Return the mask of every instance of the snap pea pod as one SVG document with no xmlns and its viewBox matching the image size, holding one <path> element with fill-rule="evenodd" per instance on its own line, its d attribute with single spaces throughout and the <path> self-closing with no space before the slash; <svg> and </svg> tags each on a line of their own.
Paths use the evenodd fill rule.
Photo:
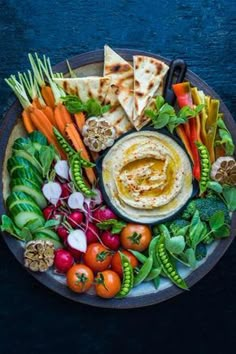
<svg viewBox="0 0 236 354">
<path fill-rule="evenodd" d="M 69 158 L 71 158 L 75 155 L 77 155 L 77 156 L 80 161 L 82 167 L 86 168 L 90 168 L 95 166 L 95 164 L 86 159 L 85 159 L 82 157 L 80 152 L 76 152 L 63 136 L 60 133 L 56 128 L 53 128 L 53 131 L 56 138 L 59 144 L 64 151 L 65 151 Z"/>
<path fill-rule="evenodd" d="M 134 286 L 136 286 L 143 282 L 145 279 L 149 274 L 152 269 L 153 261 L 153 257 L 151 256 L 149 256 L 146 260 L 145 262 L 140 269 L 138 273 L 134 278 Z"/>
<path fill-rule="evenodd" d="M 132 253 L 137 259 L 139 262 L 143 264 L 147 259 L 147 257 L 142 253 L 135 250 L 129 249 L 127 250 Z"/>
<path fill-rule="evenodd" d="M 65 152 L 68 156 L 68 157 L 72 157 L 76 152 L 72 147 L 67 141 L 55 127 L 53 128 L 53 132 L 58 142 L 61 147 Z"/>
<path fill-rule="evenodd" d="M 123 272 L 123 278 L 121 288 L 119 292 L 116 296 L 116 298 L 122 298 L 127 296 L 133 287 L 134 281 L 133 269 L 131 265 L 129 260 L 123 253 L 119 252 L 121 259 L 122 266 Z"/>
<path fill-rule="evenodd" d="M 154 285 L 156 289 L 158 289 L 160 282 L 160 275 L 164 277 L 166 277 L 165 273 L 162 270 L 161 264 L 160 263 L 156 255 L 156 251 L 157 245 L 159 241 L 160 237 L 160 235 L 153 237 L 149 245 L 149 250 L 148 248 L 149 255 L 153 257 L 153 268 L 146 279 L 147 281 L 147 279 L 152 280 Z M 153 274 L 156 274 L 156 276 L 153 276 Z M 156 271 L 160 269 L 160 273 L 159 271 Z M 158 232 L 159 234 L 159 229 Z M 150 279 L 149 278 L 150 275 Z"/>
<path fill-rule="evenodd" d="M 87 197 L 91 197 L 95 195 L 95 193 L 85 184 L 82 173 L 81 164 L 80 160 L 77 155 L 74 155 L 70 161 L 70 164 L 72 176 L 73 181 L 76 189 L 80 191 Z"/>
<path fill-rule="evenodd" d="M 162 268 L 160 267 L 156 268 L 152 268 L 151 270 L 145 279 L 145 282 L 148 281 L 154 280 L 155 278 L 159 277 L 159 276 L 161 273 Z"/>
<path fill-rule="evenodd" d="M 163 271 L 172 282 L 179 287 L 186 290 L 188 287 L 184 280 L 178 273 L 176 269 L 172 263 L 171 264 L 171 259 L 169 254 L 165 246 L 165 237 L 162 235 L 158 243 L 157 248 L 157 256 L 161 264 Z"/>
<path fill-rule="evenodd" d="M 160 236 L 155 236 L 151 241 L 149 245 L 149 249 L 148 250 L 149 256 L 152 256 L 153 258 L 153 265 L 154 267 L 158 267 L 160 265 L 156 256 L 156 247 Z"/>
<path fill-rule="evenodd" d="M 158 289 L 160 284 L 160 276 L 157 276 L 154 280 L 153 278 L 153 282 L 155 289 Z"/>
<path fill-rule="evenodd" d="M 196 142 L 196 146 L 197 146 L 200 157 L 201 165 L 201 174 L 199 183 L 200 191 L 200 195 L 204 193 L 206 191 L 208 182 L 209 182 L 210 178 L 210 168 L 211 170 L 210 156 L 207 147 L 203 144 L 199 142 Z"/>
</svg>

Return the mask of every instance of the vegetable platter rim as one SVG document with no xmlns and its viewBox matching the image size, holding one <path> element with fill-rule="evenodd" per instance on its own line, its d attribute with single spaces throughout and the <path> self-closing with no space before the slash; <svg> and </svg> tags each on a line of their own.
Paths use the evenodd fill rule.
<svg viewBox="0 0 236 354">
<path fill-rule="evenodd" d="M 32 272 L 24 268 L 29 273 L 38 281 L 55 293 L 75 302 L 102 308 L 125 309 L 138 308 L 158 304 L 184 292 L 185 291 L 172 285 L 169 287 L 149 294 L 138 296 L 128 297 L 121 299 L 103 299 L 93 295 L 83 294 L 79 296 L 71 291 L 62 283 L 53 278 L 47 273 L 38 273 Z M 186 280 L 190 288 L 200 280 L 215 266 L 225 253 L 235 237 L 232 230 L 236 230 L 236 213 L 233 213 L 231 224 L 231 233 L 230 237 L 220 241 L 212 253 L 207 257 L 206 261 L 202 264 L 189 275 Z M 3 175 L 3 164 L 5 157 L 5 153 L 8 145 L 8 141 L 14 127 L 17 123 L 17 118 L 22 110 L 20 103 L 16 100 L 10 107 L 5 114 L 0 127 L 0 147 L 3 152 L 0 158 L 0 168 L 1 176 Z M 221 111 L 224 113 L 226 124 L 232 135 L 235 142 L 236 140 L 236 124 L 231 114 L 222 100 L 216 92 L 204 81 L 198 76 L 188 69 L 185 76 L 186 80 L 190 81 L 192 85 L 196 85 L 206 93 L 221 100 Z M 73 70 L 91 64 L 98 64 L 103 62 L 103 50 L 96 50 L 74 56 L 68 59 Z M 124 49 L 114 48 L 114 50 L 126 60 L 131 61 L 133 55 L 146 55 L 163 61 L 167 64 L 170 64 L 170 60 L 161 56 L 147 51 L 131 49 Z M 2 232 L 3 238 L 9 249 L 19 263 L 23 266 L 23 257 L 21 244 L 16 240 L 5 232 Z M 6 212 L 3 196 L 3 181 L 1 177 L 0 185 L 0 211 L 2 215 Z M 54 70 L 66 74 L 68 71 L 66 61 L 62 61 L 53 67 Z"/>
</svg>

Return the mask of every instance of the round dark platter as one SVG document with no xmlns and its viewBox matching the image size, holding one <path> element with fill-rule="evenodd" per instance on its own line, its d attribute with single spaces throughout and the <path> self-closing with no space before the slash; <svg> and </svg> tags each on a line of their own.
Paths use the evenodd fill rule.
<svg viewBox="0 0 236 354">
<path fill-rule="evenodd" d="M 166 287 L 145 294 L 145 290 L 140 294 L 117 300 L 116 299 L 106 300 L 93 295 L 88 294 L 78 295 L 70 291 L 62 282 L 57 279 L 50 273 L 36 273 L 30 272 L 30 274 L 43 284 L 55 292 L 65 297 L 74 301 L 98 307 L 123 309 L 126 308 L 134 308 L 147 306 L 159 303 L 177 295 L 184 291 L 170 284 Z M 2 178 L 0 180 L 0 214 L 6 213 L 3 196 L 4 161 L 9 139 L 13 129 L 22 110 L 17 100 L 9 109 L 4 118 L 0 132 L 0 144 L 2 153 L 0 158 L 1 164 L 0 170 Z M 204 263 L 186 277 L 186 281 L 190 288 L 202 278 L 211 270 L 224 254 L 234 238 L 233 231 L 231 231 L 231 237 L 220 241 L 209 255 Z M 94 71 L 101 71 L 103 60 L 103 50 L 99 50 L 79 55 L 74 57 L 69 60 L 72 69 L 78 69 L 78 74 L 83 75 L 94 74 Z M 10 250 L 22 266 L 23 264 L 23 255 L 21 243 L 6 233 L 2 233 L 4 239 Z M 188 70 L 185 78 L 209 95 L 215 98 L 221 98 L 208 85 L 192 72 Z M 160 59 L 169 64 L 170 60 L 151 53 L 142 51 L 125 49 L 115 49 L 118 53 L 128 61 L 132 61 L 132 56 L 138 54 L 151 56 L 155 58 Z M 236 142 L 236 125 L 230 113 L 224 103 L 221 100 L 221 111 L 224 115 L 225 121 L 233 137 Z M 54 69 L 60 72 L 67 73 L 67 66 L 65 61 L 56 65 Z M 231 230 L 236 230 L 236 215 L 234 214 L 232 218 Z"/>
</svg>

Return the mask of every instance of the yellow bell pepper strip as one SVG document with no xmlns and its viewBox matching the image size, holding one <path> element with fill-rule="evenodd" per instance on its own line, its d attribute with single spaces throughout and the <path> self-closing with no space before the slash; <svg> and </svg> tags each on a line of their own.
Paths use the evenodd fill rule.
<svg viewBox="0 0 236 354">
<path fill-rule="evenodd" d="M 197 147 L 195 143 L 200 141 L 199 130 L 197 126 L 197 122 L 195 117 L 191 117 L 188 122 L 184 124 L 185 128 L 187 123 L 187 125 L 189 133 L 188 134 L 186 129 L 185 132 L 189 142 L 193 159 L 193 174 L 195 178 L 199 181 L 201 176 L 201 167 L 199 153 Z M 193 107 L 193 103 L 192 99 L 190 83 L 188 82 L 185 82 L 181 83 L 172 85 L 173 90 L 177 98 L 177 101 L 180 108 L 187 106 Z"/>
<path fill-rule="evenodd" d="M 207 109 L 203 108 L 197 117 L 197 122 L 198 130 L 200 131 L 199 134 L 201 140 L 204 145 L 206 145 L 207 138 L 206 127 L 206 123 L 207 117 L 206 110 Z M 197 91 L 199 90 L 195 87 L 194 86 L 191 90 L 193 102 L 196 105 L 205 104 L 205 96 L 203 91 Z"/>
<path fill-rule="evenodd" d="M 213 99 L 211 99 L 209 103 L 208 111 L 207 126 L 206 124 L 207 134 L 207 138 L 206 145 L 208 149 L 211 163 L 215 162 L 215 142 L 217 127 L 217 123 L 219 112 L 219 108 L 220 104 L 219 100 Z"/>
</svg>

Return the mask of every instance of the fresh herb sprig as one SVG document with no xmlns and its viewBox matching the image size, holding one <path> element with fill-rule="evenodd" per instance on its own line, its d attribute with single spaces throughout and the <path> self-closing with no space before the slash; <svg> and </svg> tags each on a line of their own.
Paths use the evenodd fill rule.
<svg viewBox="0 0 236 354">
<path fill-rule="evenodd" d="M 88 116 L 88 117 L 95 116 L 100 116 L 109 111 L 110 107 L 110 105 L 101 105 L 99 101 L 95 99 L 89 99 L 85 102 L 82 102 L 77 96 L 73 95 L 68 95 L 66 96 L 61 98 L 67 109 L 70 113 L 74 114 L 80 112 L 86 112 Z"/>
<path fill-rule="evenodd" d="M 126 223 L 122 221 L 119 221 L 115 219 L 110 219 L 105 221 L 104 221 L 97 224 L 98 228 L 102 230 L 111 230 L 112 235 L 113 234 L 120 233 L 122 229 L 126 226 Z"/>
<path fill-rule="evenodd" d="M 230 156 L 233 155 L 235 148 L 235 147 L 231 134 L 227 128 L 222 118 L 217 119 L 217 123 L 219 139 L 215 141 L 215 145 L 224 145 L 225 147 L 225 153 Z"/>
<path fill-rule="evenodd" d="M 155 106 L 156 106 L 154 110 L 150 109 L 146 109 L 145 112 L 146 115 L 151 118 L 155 129 L 160 129 L 166 126 L 172 134 L 174 130 L 178 125 L 183 124 L 190 118 L 194 117 L 199 114 L 204 107 L 203 103 L 193 108 L 186 106 L 180 109 L 177 114 L 174 107 L 168 104 L 162 96 L 157 96 L 155 102 Z"/>
</svg>

